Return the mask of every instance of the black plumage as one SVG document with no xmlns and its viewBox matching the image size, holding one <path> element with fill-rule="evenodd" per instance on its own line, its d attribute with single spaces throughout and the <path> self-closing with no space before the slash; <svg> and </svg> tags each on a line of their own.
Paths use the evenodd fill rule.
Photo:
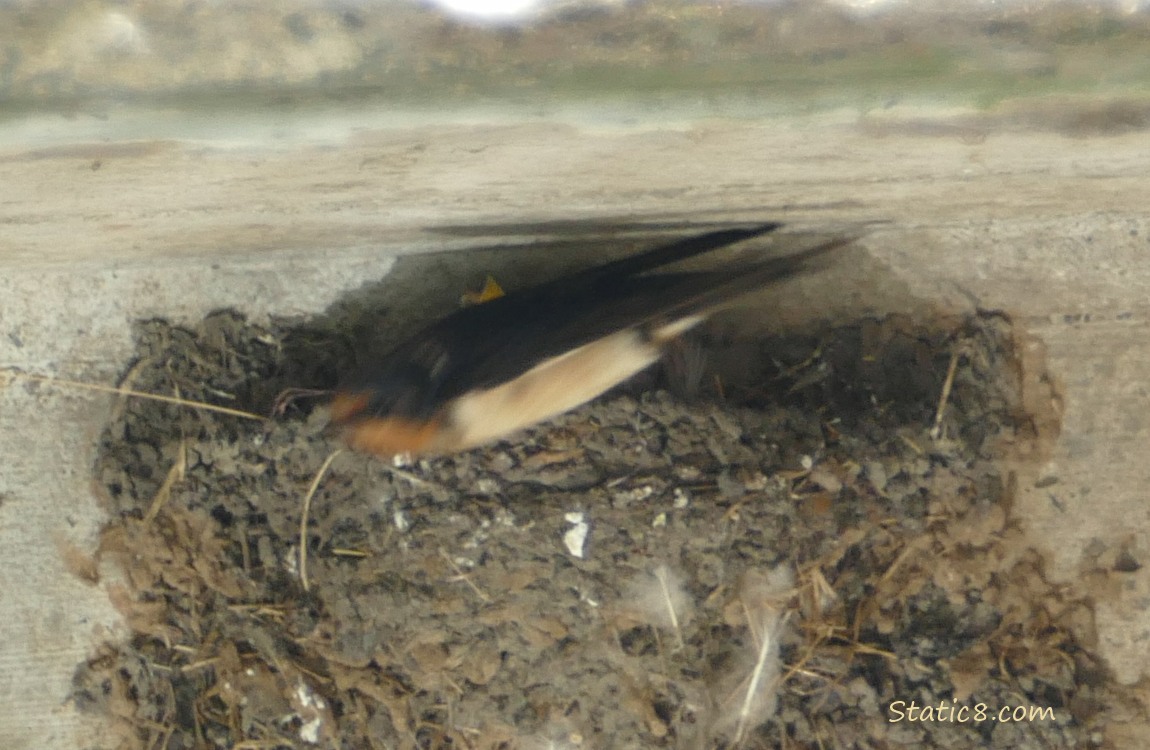
<svg viewBox="0 0 1150 750">
<path fill-rule="evenodd" d="M 810 259 L 851 241 L 842 238 L 787 256 L 704 271 L 649 273 L 671 264 L 771 232 L 781 225 L 772 223 L 749 228 L 721 230 L 686 239 L 519 290 L 481 304 L 458 310 L 426 327 L 342 387 L 333 409 L 333 422 L 351 425 L 365 420 L 400 419 L 405 429 L 442 418 L 450 405 L 458 399 L 498 388 L 553 360 L 624 331 L 635 331 L 647 343 L 669 331 L 677 334 L 680 321 L 686 327 L 729 300 L 796 272 Z"/>
</svg>

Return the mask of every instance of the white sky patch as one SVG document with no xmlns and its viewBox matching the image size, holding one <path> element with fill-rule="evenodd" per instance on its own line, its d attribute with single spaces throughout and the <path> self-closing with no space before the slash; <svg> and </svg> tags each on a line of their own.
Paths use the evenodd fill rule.
<svg viewBox="0 0 1150 750">
<path fill-rule="evenodd" d="M 432 0 L 433 4 L 451 14 L 478 21 L 487 21 L 491 22 L 523 20 L 536 14 L 548 4 L 540 0 Z"/>
<path fill-rule="evenodd" d="M 135 54 L 143 54 L 149 52 L 149 46 L 143 30 L 134 20 L 124 13 L 117 11 L 109 11 L 104 14 L 100 22 L 97 34 L 98 43 L 107 51 Z"/>
<path fill-rule="evenodd" d="M 428 0 L 431 4 L 452 15 L 481 24 L 485 23 L 498 24 L 530 21 L 550 11 L 562 8 L 588 8 L 621 7 L 627 4 L 628 0 Z"/>
<path fill-rule="evenodd" d="M 549 10 L 565 7 L 572 8 L 589 7 L 622 6 L 627 0 L 428 0 L 431 4 L 452 15 L 481 24 L 492 24 L 526 22 L 538 17 Z M 975 11 L 988 7 L 1022 7 L 1028 4 L 1037 5 L 1033 0 L 917 0 L 829 0 L 830 4 L 844 7 L 861 14 L 876 13 L 901 8 L 960 8 Z M 1150 0 L 1111 0 L 1111 6 L 1129 13 L 1137 12 L 1150 6 Z M 745 0 L 745 4 L 772 6 L 785 4 L 786 0 Z M 1085 5 L 1088 0 L 1083 0 L 1080 4 Z"/>
</svg>

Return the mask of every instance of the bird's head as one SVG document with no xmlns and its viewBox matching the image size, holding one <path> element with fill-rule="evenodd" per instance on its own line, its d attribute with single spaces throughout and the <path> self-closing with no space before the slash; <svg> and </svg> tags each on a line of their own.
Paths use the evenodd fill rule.
<svg viewBox="0 0 1150 750">
<path fill-rule="evenodd" d="M 393 369 L 365 381 L 339 388 L 331 403 L 328 430 L 343 435 L 351 447 L 387 458 L 399 454 L 424 452 L 433 446 L 442 420 L 434 401 L 434 393 L 425 370 L 415 367 Z"/>
</svg>

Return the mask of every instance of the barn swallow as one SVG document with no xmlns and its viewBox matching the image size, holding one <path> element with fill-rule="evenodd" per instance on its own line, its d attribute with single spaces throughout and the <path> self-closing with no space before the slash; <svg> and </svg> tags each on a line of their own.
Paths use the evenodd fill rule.
<svg viewBox="0 0 1150 750">
<path fill-rule="evenodd" d="M 795 273 L 808 260 L 854 240 L 845 237 L 787 256 L 711 271 L 645 273 L 673 263 L 772 232 L 782 225 L 770 223 L 751 228 L 714 231 L 600 265 L 455 311 L 399 345 L 382 363 L 365 369 L 357 378 L 338 389 L 330 407 L 331 427 L 341 430 L 350 446 L 388 459 L 398 454 L 441 455 L 470 449 L 499 439 L 585 403 L 657 362 L 666 345 L 732 299 Z"/>
</svg>

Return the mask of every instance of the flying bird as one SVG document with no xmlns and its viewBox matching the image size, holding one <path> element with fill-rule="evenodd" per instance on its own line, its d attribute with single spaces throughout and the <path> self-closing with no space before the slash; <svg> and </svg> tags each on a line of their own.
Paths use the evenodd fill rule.
<svg viewBox="0 0 1150 750">
<path fill-rule="evenodd" d="M 467 450 L 497 440 L 583 404 L 659 361 L 667 344 L 733 299 L 797 272 L 809 260 L 853 241 L 853 237 L 836 239 L 790 255 L 705 271 L 646 273 L 664 266 L 772 232 L 782 225 L 769 223 L 750 228 L 713 231 L 577 272 L 453 312 L 396 347 L 383 361 L 369 364 L 355 379 L 339 387 L 330 406 L 330 426 L 341 431 L 351 448 L 389 458 L 399 454 L 440 455 Z"/>
</svg>

